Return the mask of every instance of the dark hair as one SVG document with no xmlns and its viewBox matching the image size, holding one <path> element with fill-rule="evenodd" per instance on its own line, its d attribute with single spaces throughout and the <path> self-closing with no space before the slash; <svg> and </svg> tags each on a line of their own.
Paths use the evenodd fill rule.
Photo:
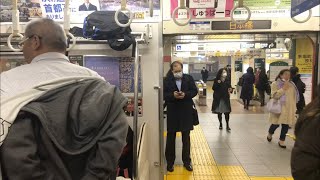
<svg viewBox="0 0 320 180">
<path fill-rule="evenodd" d="M 258 76 L 265 76 L 266 74 L 266 70 L 264 68 L 260 68 L 260 75 Z"/>
<path fill-rule="evenodd" d="M 285 69 L 281 70 L 275 80 L 276 81 L 281 78 L 282 75 L 286 72 L 290 72 L 290 70 L 288 69 Z"/>
<path fill-rule="evenodd" d="M 247 73 L 250 74 L 254 74 L 253 68 L 252 67 L 248 67 L 250 68 L 247 68 Z"/>
<path fill-rule="evenodd" d="M 179 64 L 183 70 L 183 64 L 179 61 L 174 61 L 172 64 L 171 62 L 170 69 L 167 73 L 167 76 L 169 76 L 173 75 L 172 70 L 173 72 L 173 67 L 175 64 Z"/>
<path fill-rule="evenodd" d="M 298 74 L 299 70 L 299 68 L 297 67 L 291 67 L 290 70 L 291 75 L 294 76 Z"/>
<path fill-rule="evenodd" d="M 319 120 L 320 116 L 320 84 L 318 85 L 318 89 L 316 95 L 316 96 L 311 103 L 307 105 L 300 115 L 300 116 L 297 122 L 295 129 L 295 135 L 297 135 L 301 129 L 304 123 L 307 123 L 308 121 L 315 120 Z M 317 128 L 319 127 L 314 127 Z"/>
<path fill-rule="evenodd" d="M 226 68 L 222 68 L 220 69 L 219 69 L 216 76 L 216 80 L 220 80 L 224 69 L 227 73 L 227 69 Z"/>
</svg>

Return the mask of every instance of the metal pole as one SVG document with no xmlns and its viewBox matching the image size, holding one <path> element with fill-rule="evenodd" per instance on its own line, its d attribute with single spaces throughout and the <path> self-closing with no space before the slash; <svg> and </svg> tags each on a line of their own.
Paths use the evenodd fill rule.
<svg viewBox="0 0 320 180">
<path fill-rule="evenodd" d="M 138 107 L 138 94 L 139 88 L 138 90 L 139 78 L 139 44 L 136 40 L 135 52 L 134 69 L 134 109 L 133 128 L 133 132 L 134 136 L 133 143 L 133 178 L 134 180 L 138 180 L 138 156 L 137 152 L 138 148 L 137 143 L 138 145 L 138 116 L 139 112 Z"/>
</svg>

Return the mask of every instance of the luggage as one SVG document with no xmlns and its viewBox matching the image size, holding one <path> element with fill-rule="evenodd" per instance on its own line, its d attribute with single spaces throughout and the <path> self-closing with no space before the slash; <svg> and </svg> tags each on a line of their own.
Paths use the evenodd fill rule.
<svg viewBox="0 0 320 180">
<path fill-rule="evenodd" d="M 95 11 L 86 17 L 84 21 L 83 30 L 83 37 L 90 38 L 94 40 L 108 40 L 108 43 L 113 50 L 122 51 L 130 47 L 134 43 L 135 39 L 131 34 L 132 30 L 131 30 L 130 26 L 126 27 L 121 27 L 117 25 L 114 19 L 115 13 L 114 11 Z M 118 16 L 119 22 L 123 24 L 128 23 L 129 19 L 124 13 L 120 12 Z M 123 39 L 123 41 L 119 41 L 119 39 Z"/>
</svg>

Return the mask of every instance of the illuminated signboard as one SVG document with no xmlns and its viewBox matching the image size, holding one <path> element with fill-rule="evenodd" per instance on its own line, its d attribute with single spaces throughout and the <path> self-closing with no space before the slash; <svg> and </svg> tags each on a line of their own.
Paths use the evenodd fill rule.
<svg viewBox="0 0 320 180">
<path fill-rule="evenodd" d="M 230 21 L 213 21 L 211 24 L 211 30 L 247 30 L 264 29 L 271 29 L 271 20 L 253 20 L 248 22 L 244 24 L 237 24 Z"/>
</svg>

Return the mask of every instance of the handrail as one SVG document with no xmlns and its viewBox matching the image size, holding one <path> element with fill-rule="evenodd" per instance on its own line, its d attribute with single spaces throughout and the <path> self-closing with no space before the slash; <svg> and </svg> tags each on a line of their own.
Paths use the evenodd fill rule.
<svg viewBox="0 0 320 180">
<path fill-rule="evenodd" d="M 292 20 L 297 23 L 304 23 L 311 19 L 312 15 L 312 10 L 310 9 L 307 11 L 309 12 L 308 17 L 304 20 L 298 20 L 294 17 L 291 17 Z"/>
<path fill-rule="evenodd" d="M 154 6 L 153 2 L 154 4 L 153 0 L 149 0 L 149 9 L 150 17 L 153 17 L 154 7 Z"/>
<path fill-rule="evenodd" d="M 138 151 L 137 153 L 138 147 L 138 117 L 139 111 L 138 104 L 139 82 L 139 64 L 140 60 L 139 51 L 139 45 L 137 41 L 135 43 L 135 49 L 134 72 L 134 108 L 133 127 L 133 132 L 134 136 L 133 143 L 133 179 L 136 180 L 138 177 Z"/>
<path fill-rule="evenodd" d="M 179 26 L 184 26 L 188 25 L 191 21 L 192 18 L 191 11 L 187 6 L 186 8 L 185 1 L 186 0 L 180 0 L 180 6 L 175 8 L 173 11 L 172 16 L 172 18 L 175 24 L 177 24 Z M 181 9 L 183 9 L 187 10 L 187 16 L 189 13 L 189 17 L 187 21 L 183 23 L 178 22 L 175 16 L 176 16 L 177 11 Z"/>
<path fill-rule="evenodd" d="M 7 40 L 7 44 L 10 49 L 15 52 L 17 52 L 21 51 L 20 47 L 19 49 L 15 49 L 12 45 L 11 41 L 14 36 L 19 36 L 21 38 L 25 37 L 20 33 L 19 32 L 19 12 L 17 4 L 17 0 L 13 0 L 12 3 L 13 3 L 12 18 L 13 33 L 9 36 Z"/>
<path fill-rule="evenodd" d="M 115 18 L 114 16 L 116 24 L 121 27 L 126 27 L 130 26 L 130 23 L 131 25 L 133 19 L 133 15 L 132 11 L 129 10 L 126 6 L 127 0 L 121 0 L 121 8 L 116 11 L 115 14 Z M 120 23 L 118 17 L 118 16 L 121 11 L 128 11 L 129 15 L 129 19 L 127 23 L 125 24 Z"/>
<path fill-rule="evenodd" d="M 64 29 L 66 36 L 70 36 L 72 40 L 72 45 L 65 50 L 68 51 L 69 51 L 74 48 L 76 44 L 76 40 L 74 36 L 69 32 L 70 26 L 70 10 L 69 6 L 70 4 L 70 0 L 65 0 L 64 15 L 64 25 L 63 23 Z"/>
<path fill-rule="evenodd" d="M 247 23 L 250 20 L 251 16 L 251 12 L 249 8 L 247 6 L 243 5 L 243 0 L 239 0 L 237 5 L 235 6 L 234 7 L 231 11 L 230 15 L 231 17 L 231 21 L 236 24 L 240 24 L 239 25 Z M 244 8 L 248 11 L 248 15 L 246 19 L 244 21 L 240 20 L 235 20 L 234 17 L 234 11 L 238 8 Z"/>
</svg>

